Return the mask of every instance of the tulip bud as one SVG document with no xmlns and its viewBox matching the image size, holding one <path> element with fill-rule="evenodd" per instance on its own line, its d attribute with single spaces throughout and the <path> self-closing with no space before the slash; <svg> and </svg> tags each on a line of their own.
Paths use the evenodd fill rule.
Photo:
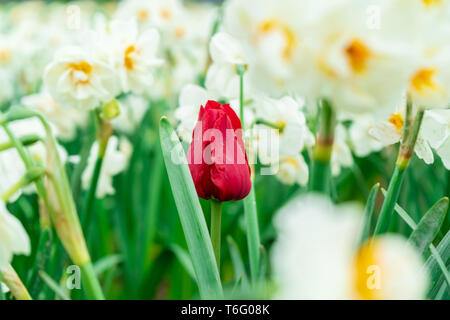
<svg viewBox="0 0 450 320">
<path fill-rule="evenodd" d="M 241 122 L 236 114 L 228 104 L 222 105 L 215 101 L 208 101 L 205 107 L 201 107 L 198 120 L 193 133 L 193 140 L 190 146 L 187 157 L 191 174 L 199 197 L 206 199 L 214 199 L 221 202 L 234 200 L 235 201 L 240 200 L 246 197 L 250 191 L 251 187 L 251 171 L 249 166 L 242 136 Z"/>
</svg>

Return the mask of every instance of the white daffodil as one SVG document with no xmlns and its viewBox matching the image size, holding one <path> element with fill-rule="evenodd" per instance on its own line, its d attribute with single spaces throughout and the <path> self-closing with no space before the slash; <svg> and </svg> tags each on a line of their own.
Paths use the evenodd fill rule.
<svg viewBox="0 0 450 320">
<path fill-rule="evenodd" d="M 370 134 L 370 131 L 372 127 L 374 122 L 374 118 L 368 115 L 362 115 L 354 118 L 352 123 L 349 129 L 349 138 L 352 148 L 353 152 L 359 157 L 365 157 L 374 152 L 377 152 L 383 149 L 384 145 Z"/>
<path fill-rule="evenodd" d="M 4 202 L 0 199 L 0 267 L 4 267 L 9 265 L 12 259 L 14 254 L 18 254 L 29 255 L 31 250 L 30 240 L 23 226 L 19 220 L 8 211 Z"/>
<path fill-rule="evenodd" d="M 113 186 L 113 177 L 126 169 L 130 157 L 132 152 L 132 146 L 125 138 L 121 138 L 120 142 L 116 136 L 113 136 L 109 139 L 100 174 L 96 191 L 96 198 L 102 198 L 107 195 L 111 195 L 115 193 L 115 190 Z M 97 159 L 99 150 L 98 142 L 95 142 L 91 149 L 87 166 L 82 175 L 82 185 L 84 189 L 89 189 Z"/>
<path fill-rule="evenodd" d="M 46 90 L 42 91 L 42 92 L 26 96 L 21 99 L 21 103 L 26 107 L 31 109 L 35 109 L 43 113 L 55 128 L 55 133 L 57 137 L 63 140 L 70 141 L 75 138 L 77 128 L 86 123 L 86 118 L 87 114 L 82 110 L 68 106 L 64 107 L 56 101 L 53 98 Z M 70 121 L 66 120 L 70 117 Z"/>
<path fill-rule="evenodd" d="M 126 133 L 132 133 L 135 128 L 140 124 L 143 118 L 149 107 L 149 103 L 146 99 L 141 96 L 134 94 L 129 94 L 124 97 L 120 98 L 119 102 L 121 107 L 121 111 L 119 116 L 113 120 L 114 127 Z"/>
<path fill-rule="evenodd" d="M 240 93 L 240 78 L 237 72 L 237 65 L 246 65 L 246 61 L 242 48 L 240 48 L 240 44 L 231 36 L 224 32 L 220 32 L 213 37 L 210 44 L 210 52 L 213 63 L 209 68 L 206 77 L 205 86 L 213 92 L 216 92 L 230 98 L 238 98 Z M 248 97 L 248 87 L 244 86 L 245 96 Z M 247 77 L 244 73 L 244 82 L 248 85 Z"/>
<path fill-rule="evenodd" d="M 111 101 L 119 92 L 119 88 L 117 78 L 114 70 L 105 63 L 98 60 L 93 55 L 78 47 L 66 47 L 57 52 L 52 63 L 47 66 L 44 75 L 44 82 L 51 95 L 63 106 L 68 105 L 88 109 L 92 109 L 99 106 L 99 104 Z"/>
<path fill-rule="evenodd" d="M 154 80 L 153 75 L 155 67 L 160 66 L 163 62 L 157 55 L 160 37 L 157 29 L 148 29 L 140 34 L 136 20 L 113 20 L 108 27 L 109 34 L 106 54 L 109 55 L 115 70 L 118 72 L 122 91 L 126 93 L 130 91 L 137 93 L 142 93 L 150 88 Z"/>
<path fill-rule="evenodd" d="M 282 157 L 277 165 L 276 177 L 284 184 L 288 185 L 292 185 L 297 184 L 301 186 L 306 186 L 309 180 L 309 169 L 307 164 L 301 154 L 300 155 L 287 157 Z"/>
<path fill-rule="evenodd" d="M 347 142 L 347 132 L 343 125 L 338 124 L 335 131 L 335 137 L 332 150 L 331 161 L 331 170 L 333 175 L 336 176 L 341 173 L 341 168 L 343 167 L 347 168 L 352 166 L 354 162 L 353 161 L 353 157 L 350 149 Z"/>
<path fill-rule="evenodd" d="M 265 97 L 257 100 L 254 104 L 256 121 L 261 121 L 267 122 L 255 126 L 255 136 L 258 142 L 258 154 L 262 163 L 267 164 L 277 162 L 278 159 L 286 157 L 297 157 L 303 149 L 306 141 L 310 138 L 311 133 L 306 125 L 305 117 L 298 102 L 287 96 L 277 100 Z M 273 148 L 273 139 L 277 139 L 279 148 L 273 152 L 267 152 Z M 267 132 L 270 128 L 270 131 L 276 130 L 275 137 L 271 132 Z"/>
<path fill-rule="evenodd" d="M 424 118 L 422 124 L 414 150 L 416 155 L 427 164 L 432 164 L 434 160 L 433 148 L 437 152 L 446 167 L 450 169 L 448 146 L 447 138 L 450 134 L 450 110 L 430 110 L 425 112 Z M 392 114 L 385 120 L 375 122 L 373 126 L 369 131 L 369 134 L 386 146 L 397 143 L 401 141 L 404 124 L 405 107 L 401 106 L 396 112 Z"/>
<path fill-rule="evenodd" d="M 274 279 L 278 286 L 277 298 L 286 299 L 424 299 L 429 279 L 422 269 L 423 261 L 419 254 L 401 236 L 386 235 L 375 238 L 372 246 L 365 245 L 358 249 L 359 233 L 360 233 L 362 208 L 352 204 L 335 205 L 328 199 L 318 195 L 308 195 L 295 198 L 278 212 L 274 221 L 279 235 L 272 250 L 272 259 L 274 271 Z"/>
<path fill-rule="evenodd" d="M 294 68 L 296 61 L 308 64 L 304 49 L 301 45 L 302 34 L 298 25 L 304 21 L 304 11 L 299 1 L 285 0 L 280 1 L 272 0 L 254 0 L 244 1 L 234 0 L 228 2 L 226 6 L 222 31 L 226 32 L 236 39 L 244 51 L 249 66 L 248 76 L 254 86 L 276 96 L 286 93 L 289 82 L 295 74 L 302 76 L 298 69 Z"/>
</svg>

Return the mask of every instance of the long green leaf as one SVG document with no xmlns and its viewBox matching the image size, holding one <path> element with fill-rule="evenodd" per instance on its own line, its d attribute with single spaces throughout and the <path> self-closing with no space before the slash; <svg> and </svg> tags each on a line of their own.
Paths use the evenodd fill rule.
<svg viewBox="0 0 450 320">
<path fill-rule="evenodd" d="M 430 270 L 431 266 L 440 268 L 442 273 L 443 277 L 447 282 L 450 286 L 450 274 L 444 262 L 447 260 L 450 255 L 450 235 L 447 233 L 446 237 L 442 240 L 437 249 L 435 247 L 432 243 L 429 244 L 429 248 L 432 256 L 431 257 L 433 262 L 427 263 L 425 267 L 434 279 L 435 275 L 439 280 L 439 275 L 436 275 L 436 271 L 432 271 L 435 269 L 431 269 Z M 413 219 L 409 216 L 407 212 L 397 204 L 395 206 L 395 210 L 404 221 L 410 226 L 413 231 L 417 228 L 417 226 Z M 444 254 L 444 259 L 442 258 Z M 432 282 L 433 285 L 433 279 Z M 433 288 L 433 286 L 430 287 Z"/>
<path fill-rule="evenodd" d="M 446 216 L 449 204 L 449 199 L 445 197 L 437 202 L 423 217 L 411 235 L 409 241 L 415 245 L 422 254 L 425 250 L 432 242 L 438 233 L 443 223 Z"/>
<path fill-rule="evenodd" d="M 169 246 L 169 248 L 174 254 L 177 259 L 189 275 L 196 282 L 196 278 L 195 273 L 191 259 L 188 253 L 182 248 L 178 245 L 174 243 Z"/>
<path fill-rule="evenodd" d="M 442 239 L 437 248 L 430 246 L 430 249 L 432 254 L 427 260 L 425 266 L 428 271 L 430 275 L 430 292 L 433 292 L 436 288 L 441 287 L 443 282 L 446 281 L 449 286 L 450 282 L 450 276 L 447 269 L 447 265 L 449 264 L 450 256 L 450 232 L 449 230 L 443 239 Z"/>
<path fill-rule="evenodd" d="M 253 282 L 256 282 L 258 277 L 259 271 L 259 267 L 260 251 L 259 253 L 260 241 L 259 227 L 258 225 L 256 204 L 255 195 L 254 185 L 252 185 L 249 195 L 243 199 L 246 222 L 248 247 L 250 264 L 250 271 L 251 277 Z"/>
<path fill-rule="evenodd" d="M 201 298 L 218 298 L 223 297 L 223 292 L 211 242 L 209 236 L 207 226 L 189 169 L 186 163 L 186 156 L 178 138 L 167 118 L 163 117 L 160 121 L 160 139 L 165 163 L 173 195 L 178 211 L 179 216 L 186 240 L 196 276 Z"/>
<path fill-rule="evenodd" d="M 249 289 L 249 285 L 247 273 L 238 247 L 234 240 L 233 240 L 231 236 L 227 237 L 228 246 L 234 270 L 234 277 L 235 283 L 241 282 L 243 287 L 244 287 L 244 291 Z"/>
<path fill-rule="evenodd" d="M 66 300 L 70 300 L 70 299 L 66 294 L 64 290 L 46 273 L 42 270 L 40 270 L 39 273 L 40 276 L 43 280 L 61 299 Z"/>
<path fill-rule="evenodd" d="M 97 261 L 93 264 L 94 271 L 96 275 L 100 275 L 107 270 L 115 266 L 123 261 L 123 259 L 121 255 L 110 255 L 103 258 Z"/>
<path fill-rule="evenodd" d="M 375 203 L 376 197 L 378 193 L 380 185 L 381 184 L 377 183 L 373 187 L 369 195 L 366 205 L 363 218 L 363 223 L 360 242 L 361 244 L 365 242 L 370 236 L 371 226 Z"/>
</svg>

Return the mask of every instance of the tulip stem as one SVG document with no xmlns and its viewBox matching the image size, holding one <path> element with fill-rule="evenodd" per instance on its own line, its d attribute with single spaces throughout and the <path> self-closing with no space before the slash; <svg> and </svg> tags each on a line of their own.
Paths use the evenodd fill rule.
<svg viewBox="0 0 450 320">
<path fill-rule="evenodd" d="M 329 193 L 331 172 L 330 171 L 330 162 L 334 140 L 335 120 L 335 116 L 331 104 L 326 100 L 321 100 L 321 106 L 318 117 L 319 121 L 319 127 L 317 133 L 317 139 L 316 144 L 313 150 L 312 175 L 310 186 L 311 190 L 324 193 Z"/>
<path fill-rule="evenodd" d="M 420 110 L 417 114 L 412 127 L 410 127 L 410 120 L 411 104 L 408 102 L 406 121 L 403 132 L 403 140 L 399 152 L 393 175 L 390 181 L 386 196 L 381 209 L 377 224 L 375 228 L 374 235 L 378 235 L 387 232 L 389 228 L 392 215 L 401 190 L 404 174 L 414 153 L 414 148 L 417 140 L 424 114 L 424 110 Z M 408 133 L 408 137 L 404 135 Z"/>
<path fill-rule="evenodd" d="M 216 259 L 217 267 L 220 274 L 220 258 L 221 236 L 221 223 L 222 207 L 222 203 L 215 200 L 211 200 L 211 231 L 210 229 L 211 240 L 215 257 Z"/>
</svg>

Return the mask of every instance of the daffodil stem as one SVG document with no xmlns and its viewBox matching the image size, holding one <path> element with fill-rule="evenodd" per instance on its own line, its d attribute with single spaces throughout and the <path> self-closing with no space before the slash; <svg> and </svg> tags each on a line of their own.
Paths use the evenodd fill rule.
<svg viewBox="0 0 450 320">
<path fill-rule="evenodd" d="M 319 119 L 316 144 L 313 150 L 312 175 L 310 185 L 311 190 L 314 191 L 329 194 L 331 173 L 330 166 L 331 157 L 334 140 L 335 122 L 335 115 L 331 105 L 327 100 L 321 100 L 321 106 L 318 119 Z"/>
<path fill-rule="evenodd" d="M 110 123 L 106 121 L 101 118 L 101 112 L 99 108 L 94 111 L 97 135 L 98 150 L 98 154 L 91 180 L 91 183 L 87 194 L 82 213 L 81 217 L 83 230 L 87 234 L 87 228 L 90 220 L 92 209 L 94 203 L 99 179 L 109 139 L 112 134 L 112 128 Z"/>
<path fill-rule="evenodd" d="M 247 237 L 251 276 L 253 285 L 258 279 L 259 272 L 260 250 L 260 237 L 257 213 L 257 210 L 254 187 L 254 169 L 253 167 L 251 176 L 252 182 L 251 190 L 247 196 L 243 201 L 245 215 L 247 230 Z M 236 71 L 240 78 L 240 117 L 243 131 L 245 129 L 244 120 L 244 74 L 247 69 L 246 65 L 241 64 L 236 66 Z M 250 130 L 253 130 L 253 124 L 264 124 L 270 126 L 272 123 L 261 120 L 255 122 L 251 125 Z M 253 153 L 249 156 L 253 159 Z"/>
<path fill-rule="evenodd" d="M 18 300 L 32 300 L 32 299 L 28 291 L 19 277 L 16 272 L 11 265 L 1 268 L 0 272 L 2 280 L 10 290 L 12 295 Z"/>
<path fill-rule="evenodd" d="M 375 226 L 374 236 L 387 232 L 389 228 L 395 205 L 398 200 L 404 178 L 404 174 L 408 167 L 410 160 L 414 153 L 414 148 L 417 140 L 424 114 L 424 110 L 420 110 L 416 116 L 411 129 L 409 124 L 407 124 L 408 127 L 404 129 L 404 135 L 406 132 L 409 136 L 404 136 L 398 155 L 394 172 L 389 184 L 385 199 L 382 206 L 376 227 Z M 406 121 L 409 122 L 411 121 L 407 116 Z M 407 109 L 411 109 L 410 105 Z"/>
<path fill-rule="evenodd" d="M 94 271 L 93 266 L 91 262 L 89 262 L 82 265 L 80 267 L 82 273 L 82 277 L 88 298 L 98 300 L 104 300 L 105 298 L 97 278 Z"/>
<path fill-rule="evenodd" d="M 210 232 L 213 249 L 218 269 L 220 273 L 220 258 L 221 236 L 221 225 L 222 207 L 222 203 L 215 200 L 211 200 L 211 228 Z"/>
<path fill-rule="evenodd" d="M 87 229 L 91 216 L 92 208 L 94 203 L 98 182 L 103 162 L 103 157 L 99 156 L 96 161 L 91 181 L 91 184 L 88 191 L 84 205 L 83 210 L 81 217 L 82 227 L 85 233 L 87 234 Z"/>
<path fill-rule="evenodd" d="M 33 144 L 41 140 L 41 139 L 39 136 L 35 135 L 28 135 L 24 136 L 19 139 L 24 146 L 28 146 Z M 0 143 L 0 152 L 14 148 L 14 144 L 10 141 L 6 141 L 8 142 Z"/>
</svg>

